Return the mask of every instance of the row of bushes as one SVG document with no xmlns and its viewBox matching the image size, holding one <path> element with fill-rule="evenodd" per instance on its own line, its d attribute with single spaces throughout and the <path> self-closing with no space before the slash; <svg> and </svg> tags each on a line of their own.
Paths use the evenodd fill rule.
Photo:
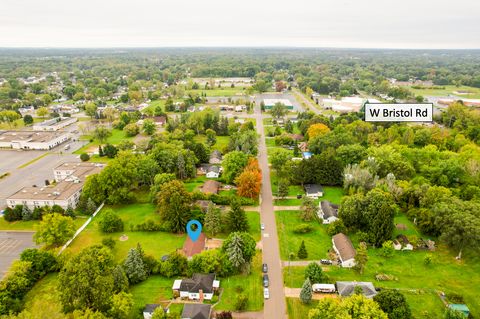
<svg viewBox="0 0 480 319">
<path fill-rule="evenodd" d="M 15 313 L 21 311 L 24 296 L 28 293 L 35 283 L 47 274 L 58 270 L 58 263 L 53 253 L 46 251 L 35 249 L 27 249 L 22 252 L 19 261 L 14 262 L 9 273 L 0 283 L 0 315 L 6 315 L 10 313 Z"/>
<path fill-rule="evenodd" d="M 23 221 L 36 220 L 41 220 L 43 215 L 50 213 L 57 213 L 74 218 L 75 214 L 74 210 L 70 207 L 65 210 L 61 206 L 57 205 L 40 207 L 36 207 L 32 210 L 26 205 L 16 205 L 13 209 L 9 207 L 6 208 L 4 214 L 4 219 L 9 222 L 23 220 Z"/>
<path fill-rule="evenodd" d="M 195 200 L 210 200 L 216 204 L 219 205 L 230 205 L 230 204 L 234 199 L 239 201 L 241 206 L 253 206 L 257 204 L 257 203 L 254 199 L 243 197 L 232 195 L 205 194 L 204 194 L 200 192 L 193 192 L 192 195 L 192 199 Z"/>
</svg>

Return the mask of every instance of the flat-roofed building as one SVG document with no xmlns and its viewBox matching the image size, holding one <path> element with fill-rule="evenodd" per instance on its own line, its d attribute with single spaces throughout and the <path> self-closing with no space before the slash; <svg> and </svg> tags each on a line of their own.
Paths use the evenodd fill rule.
<svg viewBox="0 0 480 319">
<path fill-rule="evenodd" d="M 68 117 L 64 118 L 56 118 L 44 121 L 39 123 L 35 123 L 33 126 L 33 130 L 36 131 L 58 131 L 65 127 L 70 125 L 78 121 L 78 119 L 73 117 Z"/>
<path fill-rule="evenodd" d="M 285 105 L 289 110 L 293 109 L 293 105 L 291 101 L 287 99 L 265 99 L 263 100 L 265 107 L 265 109 L 271 109 L 275 104 L 279 103 Z"/>
<path fill-rule="evenodd" d="M 43 187 L 25 187 L 10 196 L 6 199 L 7 205 L 12 208 L 18 205 L 25 205 L 32 209 L 38 207 L 58 205 L 65 209 L 69 207 L 75 208 L 77 206 L 85 180 L 90 175 L 95 174 L 100 172 L 104 165 L 95 163 L 64 163 L 54 169 L 56 184 Z"/>
<path fill-rule="evenodd" d="M 0 131 L 0 148 L 20 149 L 27 150 L 49 150 L 65 142 L 70 139 L 70 133 L 63 131 L 44 131 L 40 132 L 28 131 Z"/>
<path fill-rule="evenodd" d="M 86 162 L 66 162 L 54 168 L 54 177 L 57 182 L 64 180 L 69 177 L 71 178 L 84 179 L 88 176 L 99 172 L 105 165 L 100 163 Z"/>
</svg>

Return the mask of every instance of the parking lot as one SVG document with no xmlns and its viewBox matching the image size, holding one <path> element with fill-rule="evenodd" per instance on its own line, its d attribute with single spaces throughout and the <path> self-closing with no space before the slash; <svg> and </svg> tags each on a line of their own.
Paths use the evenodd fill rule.
<svg viewBox="0 0 480 319">
<path fill-rule="evenodd" d="M 18 259 L 21 253 L 24 249 L 36 247 L 35 243 L 33 241 L 33 236 L 34 232 L 16 232 L 0 231 L 0 279 L 4 276 L 14 260 Z"/>
</svg>

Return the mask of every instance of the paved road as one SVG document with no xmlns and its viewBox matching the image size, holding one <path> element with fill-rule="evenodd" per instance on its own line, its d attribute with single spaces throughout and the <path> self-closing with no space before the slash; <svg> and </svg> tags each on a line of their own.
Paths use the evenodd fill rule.
<svg viewBox="0 0 480 319">
<path fill-rule="evenodd" d="M 317 108 L 317 106 L 305 97 L 302 92 L 301 92 L 297 89 L 293 89 L 296 94 L 295 97 L 299 100 L 307 105 L 310 111 L 312 111 L 316 114 L 322 114 L 322 111 Z"/>
<path fill-rule="evenodd" d="M 266 225 L 262 235 L 263 255 L 263 262 L 268 264 L 269 270 L 269 277 L 270 285 L 269 290 L 271 299 L 265 300 L 264 309 L 264 318 L 269 319 L 287 319 L 285 296 L 283 286 L 282 266 L 281 262 L 273 203 L 273 199 L 270 178 L 270 173 L 267 158 L 267 150 L 265 142 L 265 135 L 261 112 L 258 104 L 255 109 L 255 114 L 257 118 L 257 131 L 260 136 L 259 151 L 259 164 L 262 171 L 261 203 L 260 208 L 261 221 Z"/>
<path fill-rule="evenodd" d="M 5 275 L 11 264 L 15 259 L 18 259 L 22 251 L 27 248 L 31 248 L 36 247 L 32 239 L 34 232 L 18 232 L 0 231 L 0 279 Z"/>
</svg>

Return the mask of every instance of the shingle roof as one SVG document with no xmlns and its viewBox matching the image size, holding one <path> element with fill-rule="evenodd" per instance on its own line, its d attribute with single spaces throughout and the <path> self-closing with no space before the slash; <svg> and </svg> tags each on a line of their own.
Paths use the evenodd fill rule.
<svg viewBox="0 0 480 319">
<path fill-rule="evenodd" d="M 181 318 L 198 319 L 206 319 L 210 318 L 211 306 L 212 305 L 202 304 L 185 304 L 185 305 L 182 312 Z"/>
<path fill-rule="evenodd" d="M 323 192 L 323 188 L 320 185 L 316 184 L 305 184 L 304 187 L 307 194 L 317 193 L 319 192 Z"/>
<path fill-rule="evenodd" d="M 184 254 L 188 257 L 191 257 L 203 251 L 205 247 L 205 243 L 206 237 L 204 233 L 202 232 L 199 237 L 196 241 L 192 241 L 190 237 L 188 235 L 187 237 L 184 244 L 183 249 Z"/>
<path fill-rule="evenodd" d="M 332 237 L 333 242 L 335 246 L 339 253 L 341 260 L 344 261 L 354 258 L 356 254 L 356 251 L 353 246 L 350 240 L 346 235 L 342 233 L 338 233 Z"/>
<path fill-rule="evenodd" d="M 332 204 L 331 202 L 324 200 L 325 201 L 321 201 L 321 209 L 323 213 L 323 216 L 325 219 L 331 217 L 338 217 L 338 205 Z"/>
<path fill-rule="evenodd" d="M 144 309 L 143 312 L 151 313 L 155 312 L 153 311 L 161 305 L 158 304 L 146 304 Z"/>
<path fill-rule="evenodd" d="M 363 291 L 363 295 L 368 298 L 371 298 L 377 294 L 375 288 L 371 282 L 355 282 L 341 281 L 337 281 L 335 285 L 336 285 L 339 295 L 344 296 L 349 296 L 353 294 L 356 286 L 360 287 Z"/>
<path fill-rule="evenodd" d="M 205 293 L 213 293 L 213 282 L 217 276 L 213 273 L 207 274 L 202 274 L 196 273 L 191 277 L 193 278 L 183 279 L 180 285 L 180 291 L 187 291 L 191 293 L 198 293 L 201 289 Z"/>
<path fill-rule="evenodd" d="M 221 184 L 219 182 L 211 180 L 209 180 L 205 182 L 202 187 L 202 192 L 204 193 L 208 193 L 217 194 L 218 192 L 218 190 Z"/>
</svg>

